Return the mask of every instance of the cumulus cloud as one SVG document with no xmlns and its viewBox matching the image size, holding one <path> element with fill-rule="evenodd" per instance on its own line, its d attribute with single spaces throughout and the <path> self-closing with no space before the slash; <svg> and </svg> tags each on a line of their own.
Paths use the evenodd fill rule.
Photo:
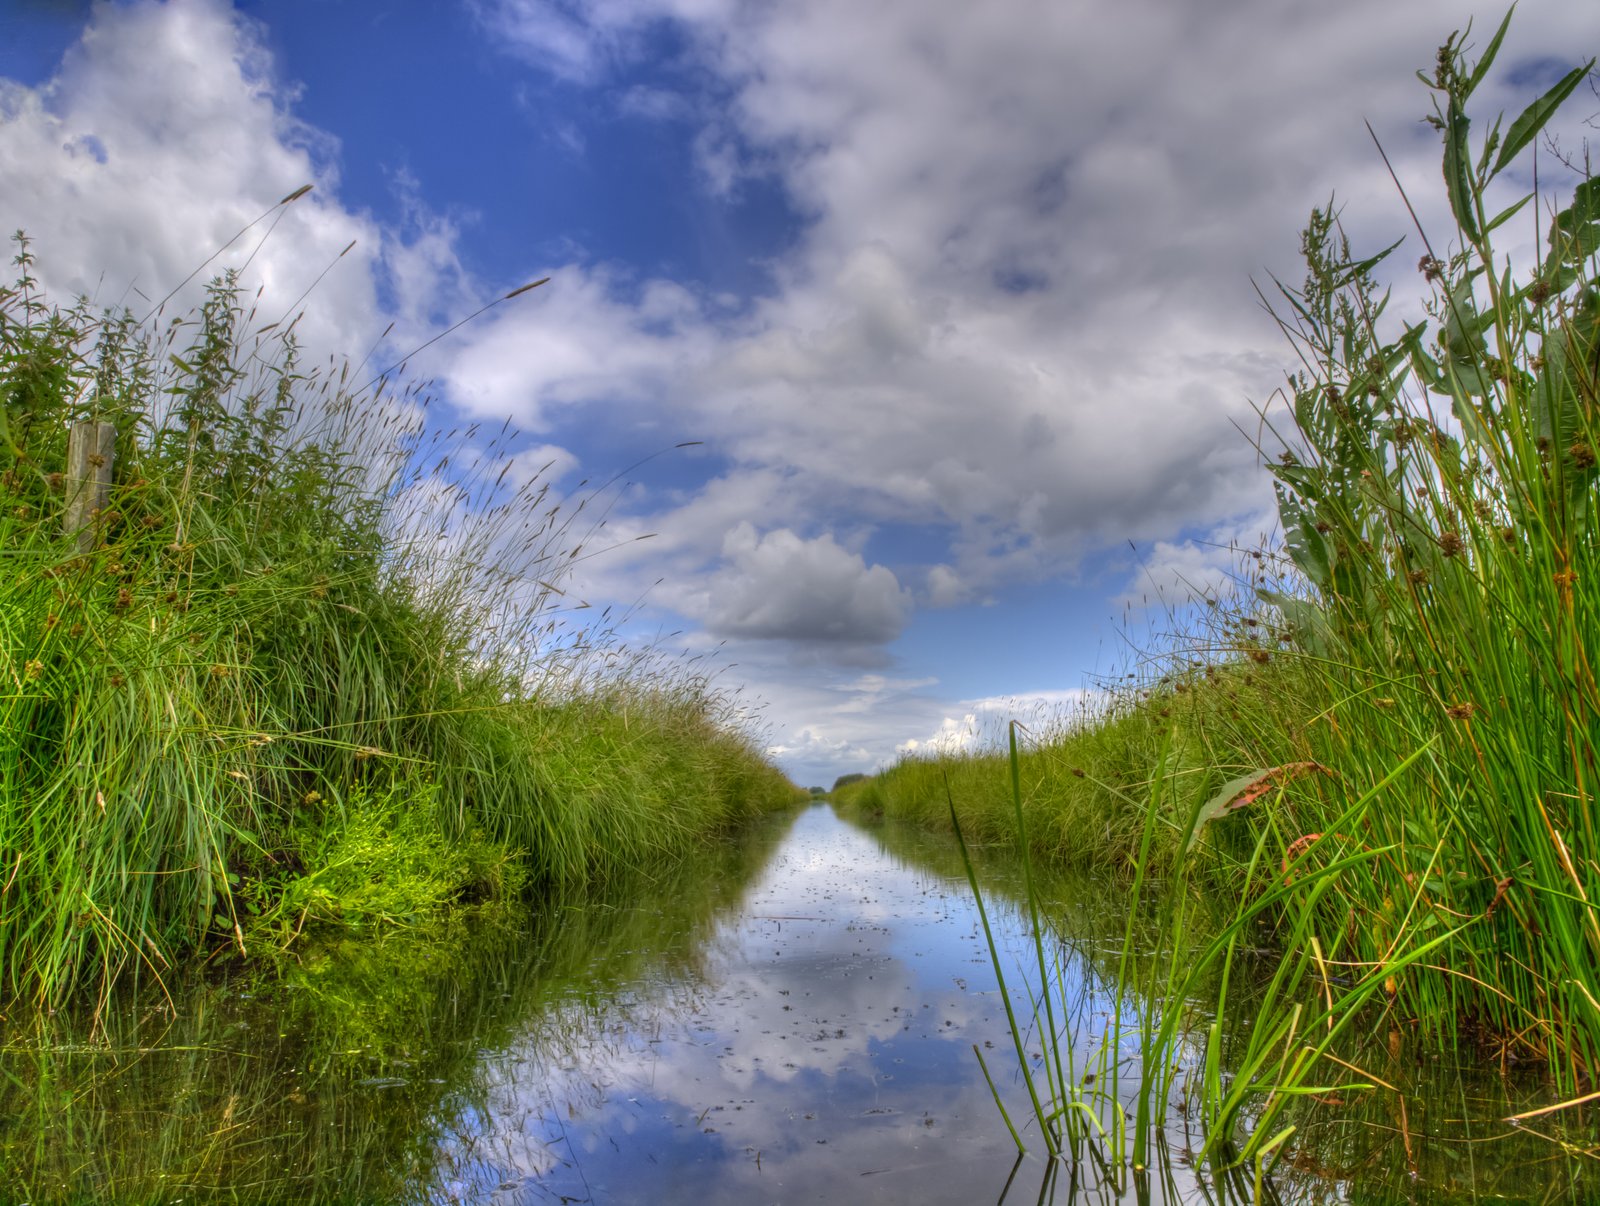
<svg viewBox="0 0 1600 1206">
<path fill-rule="evenodd" d="M 828 738 L 814 728 L 807 726 L 799 728 L 783 741 L 767 746 L 767 754 L 795 766 L 830 768 L 835 767 L 847 768 L 838 773 L 847 773 L 847 769 L 871 766 L 875 752 L 863 744 L 844 738 Z"/>
<path fill-rule="evenodd" d="M 1193 602 L 1225 598 L 1235 593 L 1248 576 L 1247 555 L 1271 544 L 1277 530 L 1276 517 L 1271 511 L 1260 510 L 1225 526 L 1215 528 L 1194 539 L 1158 540 L 1141 553 L 1135 571 L 1115 600 L 1119 605 L 1137 607 L 1182 607 Z"/>
<path fill-rule="evenodd" d="M 712 579 L 706 623 L 711 632 L 751 638 L 879 644 L 897 637 L 909 614 L 910 598 L 890 570 L 880 565 L 868 566 L 860 554 L 841 547 L 829 533 L 808 540 L 785 528 L 759 534 L 750 522 L 742 522 L 727 534 L 722 550 L 729 567 Z"/>
<path fill-rule="evenodd" d="M 0 209 L 8 230 L 22 226 L 34 243 L 40 278 L 58 295 L 84 294 L 102 305 L 124 304 L 141 315 L 279 199 L 310 182 L 318 188 L 243 236 L 209 271 L 249 261 L 248 283 L 264 287 L 258 321 L 277 321 L 330 264 L 338 263 L 304 303 L 314 320 L 304 326 L 313 351 L 360 355 L 381 327 L 375 286 L 387 239 L 370 221 L 339 206 L 335 142 L 291 116 L 292 93 L 276 81 L 258 29 L 219 4 L 198 0 L 175 0 L 167 5 L 103 6 L 50 82 L 35 89 L 0 80 L 0 179 L 7 181 Z M 193 303 L 206 272 L 173 303 L 177 313 Z"/>
<path fill-rule="evenodd" d="M 927 571 L 926 598 L 929 605 L 935 607 L 950 607 L 969 601 L 973 593 L 970 585 L 949 565 L 940 563 L 933 566 Z"/>
<path fill-rule="evenodd" d="M 947 716 L 942 719 L 937 729 L 926 739 L 909 739 L 895 746 L 896 753 L 902 755 L 951 755 L 961 753 L 976 747 L 980 739 L 978 715 L 969 712 L 959 718 Z"/>
<path fill-rule="evenodd" d="M 1405 233 L 1409 221 L 1360 120 L 1372 115 L 1403 180 L 1432 199 L 1437 146 L 1415 117 L 1426 104 L 1411 72 L 1470 11 L 1453 0 L 1401 7 L 1365 2 L 1317 9 L 1256 3 L 1191 13 L 1154 0 L 1122 6 L 1113 18 L 1089 5 L 1027 0 L 978 7 L 953 0 L 894 0 L 865 9 L 846 0 L 775 6 L 737 0 L 610 0 L 570 7 L 510 1 L 483 10 L 523 53 L 595 81 L 650 48 L 650 31 L 670 22 L 727 104 L 700 116 L 703 168 L 721 193 L 751 157 L 779 180 L 806 221 L 801 240 L 775 267 L 777 288 L 734 322 L 685 304 L 654 355 L 671 362 L 670 383 L 648 389 L 626 354 L 618 376 L 645 408 L 666 406 L 714 431 L 736 474 L 787 473 L 784 492 L 759 512 L 766 523 L 796 526 L 805 514 L 924 525 L 942 532 L 948 554 L 923 570 L 930 606 L 970 601 L 1007 582 L 1068 572 L 1088 552 L 1127 540 L 1166 540 L 1255 513 L 1268 498 L 1246 430 L 1280 381 L 1286 350 L 1256 308 L 1248 277 L 1269 267 L 1293 277 L 1296 232 L 1309 209 L 1340 187 L 1357 241 Z M 1503 56 L 1507 66 L 1535 61 L 1572 43 L 1571 6 L 1525 4 Z M 1514 107 L 1515 88 L 1485 99 Z M 1314 60 L 1282 48 L 1318 45 Z"/>
<path fill-rule="evenodd" d="M 1369 117 L 1427 229 L 1444 243 L 1436 135 L 1418 120 L 1428 103 L 1414 76 L 1446 33 L 1474 15 L 1466 0 L 1302 6 L 1256 1 L 1202 9 L 1141 0 L 1110 10 L 1078 0 L 814 2 L 779 6 L 751 0 L 598 0 L 575 6 L 504 0 L 481 10 L 526 61 L 593 84 L 621 74 L 668 24 L 675 55 L 703 72 L 719 103 L 687 107 L 700 123 L 700 171 L 713 198 L 736 191 L 741 171 L 768 172 L 803 219 L 799 237 L 773 265 L 773 289 L 741 309 L 721 310 L 703 299 L 652 352 L 657 368 L 623 363 L 612 404 L 652 422 L 664 412 L 713 435 L 727 466 L 704 491 L 650 515 L 665 601 L 687 615 L 714 615 L 703 588 L 672 588 L 672 580 L 735 573 L 721 544 L 730 515 L 766 532 L 919 529 L 920 559 L 891 566 L 922 607 L 947 607 L 987 600 L 1019 581 L 1072 580 L 1088 558 L 1134 540 L 1147 553 L 1115 602 L 1136 606 L 1218 586 L 1229 559 L 1207 547 L 1254 539 L 1273 501 L 1249 438 L 1292 357 L 1258 307 L 1250 277 L 1298 280 L 1297 233 L 1310 209 L 1338 191 L 1355 245 L 1374 249 L 1411 232 L 1410 220 L 1362 121 Z M 1516 113 L 1549 78 L 1545 65 L 1600 39 L 1600 14 L 1553 0 L 1524 0 L 1482 104 Z M 936 741 L 971 708 L 908 696 L 894 701 L 895 743 Z M 842 718 L 825 696 L 789 683 L 778 694 L 831 740 Z M 759 595 L 744 596 L 722 616 L 727 632 L 762 612 Z M 1416 253 L 1401 252 L 1395 311 L 1403 311 Z M 747 630 L 810 631 L 809 620 L 774 615 Z M 627 331 L 629 297 L 614 292 L 608 330 Z M 904 603 L 878 610 L 882 635 L 900 632 Z"/>
<path fill-rule="evenodd" d="M 570 263 L 543 265 L 530 270 L 530 277 L 551 276 L 549 285 L 468 330 L 438 357 L 437 377 L 456 406 L 477 417 L 496 420 L 510 414 L 528 430 L 548 431 L 564 417 L 588 424 L 602 408 L 611 408 L 637 426 L 650 424 L 653 404 L 707 359 L 713 336 L 699 299 L 683 287 L 666 281 L 633 282 L 615 269 Z"/>
<path fill-rule="evenodd" d="M 588 259 L 517 265 L 505 288 L 550 271 L 553 283 L 469 329 L 427 363 L 449 399 L 475 417 L 515 420 L 594 467 L 602 436 L 715 443 L 710 479 L 615 499 L 606 523 L 619 554 L 583 564 L 586 595 L 632 600 L 659 578 L 655 601 L 738 642 L 865 663 L 905 629 L 914 603 L 944 608 L 989 599 L 1017 580 L 1069 579 L 1088 556 L 1131 539 L 1152 550 L 1148 579 L 1210 581 L 1205 542 L 1253 536 L 1270 497 L 1248 438 L 1289 357 L 1252 296 L 1249 277 L 1267 267 L 1293 280 L 1297 227 L 1337 187 L 1357 246 L 1375 247 L 1409 231 L 1409 220 L 1360 120 L 1369 116 L 1430 232 L 1441 232 L 1436 136 L 1415 120 L 1427 103 L 1411 72 L 1470 11 L 1466 0 L 1302 6 L 1256 0 L 1205 9 L 1134 0 L 1111 12 L 1082 0 L 895 0 L 777 5 L 751 0 L 478 0 L 474 8 L 494 45 L 573 88 L 609 88 L 606 112 L 689 125 L 705 205 L 719 205 L 759 172 L 786 194 L 800 227 L 770 264 L 770 290 L 732 299 Z M 401 233 L 340 203 L 336 141 L 300 121 L 257 27 L 217 0 L 101 6 L 53 80 L 37 90 L 0 82 L 0 218 L 35 235 L 47 284 L 107 300 L 158 298 L 277 198 L 314 181 L 257 251 L 259 228 L 235 248 L 274 301 L 288 307 L 353 239 L 356 245 L 306 302 L 328 351 L 362 354 L 390 318 L 419 334 L 475 291 L 456 257 L 456 229 L 418 204 Z M 1551 0 L 1524 0 L 1483 104 L 1515 112 L 1578 47 L 1600 41 L 1600 11 Z M 816 741 L 837 743 L 860 720 L 821 679 L 796 684 L 794 664 L 754 660 Z M 972 710 L 913 688 L 885 698 L 895 726 L 871 732 L 878 751 Z M 670 44 L 675 92 L 626 77 L 631 63 Z M 914 529 L 914 554 L 873 543 L 880 533 Z"/>
</svg>

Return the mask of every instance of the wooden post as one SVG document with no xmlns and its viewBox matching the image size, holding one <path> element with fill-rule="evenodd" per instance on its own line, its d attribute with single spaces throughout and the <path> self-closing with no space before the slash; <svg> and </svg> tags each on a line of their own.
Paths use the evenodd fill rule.
<svg viewBox="0 0 1600 1206">
<path fill-rule="evenodd" d="M 77 533 L 77 549 L 80 554 L 89 552 L 94 546 L 97 516 L 108 504 L 112 477 L 116 426 L 108 422 L 85 421 L 75 424 L 70 431 L 65 485 L 67 501 L 63 521 L 63 531 L 67 534 Z"/>
</svg>

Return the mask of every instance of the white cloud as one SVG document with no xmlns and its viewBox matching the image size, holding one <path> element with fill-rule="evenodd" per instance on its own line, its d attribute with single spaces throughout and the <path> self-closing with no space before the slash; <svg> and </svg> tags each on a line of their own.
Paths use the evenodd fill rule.
<svg viewBox="0 0 1600 1206">
<path fill-rule="evenodd" d="M 873 712 L 879 709 L 885 702 L 938 684 L 938 680 L 932 677 L 910 678 L 892 678 L 876 673 L 865 673 L 853 680 L 834 684 L 832 689 L 846 696 L 848 700 L 837 707 L 840 714 Z"/>
<path fill-rule="evenodd" d="M 211 272 L 249 261 L 247 283 L 264 287 L 258 322 L 277 321 L 328 265 L 338 263 L 304 303 L 311 318 L 302 328 L 312 353 L 361 354 L 380 329 L 374 274 L 393 242 L 367 219 L 339 206 L 333 140 L 290 115 L 292 94 L 277 82 L 255 25 L 206 0 L 174 0 L 168 5 L 99 6 L 80 43 L 68 52 L 57 75 L 37 90 L 0 80 L 0 219 L 8 230 L 23 227 L 34 242 L 39 276 L 58 297 L 82 293 L 103 306 L 124 303 L 141 315 L 272 204 L 308 182 L 318 188 L 249 232 L 176 299 L 168 312 L 184 313 Z"/>
<path fill-rule="evenodd" d="M 1194 602 L 1227 598 L 1237 592 L 1252 568 L 1250 553 L 1271 544 L 1277 529 L 1275 513 L 1264 509 L 1247 514 L 1194 539 L 1156 541 L 1139 556 L 1137 568 L 1115 601 L 1120 605 L 1137 607 L 1180 608 Z"/>
<path fill-rule="evenodd" d="M 1275 265 L 1292 277 L 1296 231 L 1310 207 L 1341 188 L 1355 233 L 1405 231 L 1406 216 L 1360 120 L 1372 114 L 1402 175 L 1422 198 L 1436 194 L 1436 146 L 1413 118 L 1427 103 L 1411 72 L 1470 10 L 1453 0 L 1397 8 L 1372 2 L 1317 9 L 1251 3 L 1201 15 L 1149 0 L 1106 14 L 1087 5 L 1025 0 L 976 7 L 953 0 L 893 0 L 865 8 L 845 0 L 776 6 L 728 0 L 608 0 L 570 8 L 507 2 L 487 10 L 519 43 L 597 77 L 646 46 L 654 22 L 673 21 L 732 102 L 701 119 L 715 189 L 732 188 L 739 160 L 753 154 L 780 180 L 808 221 L 800 242 L 777 267 L 777 291 L 737 325 L 685 322 L 668 339 L 683 352 L 668 384 L 651 393 L 627 364 L 619 377 L 654 412 L 664 404 L 711 430 L 739 473 L 791 472 L 786 508 L 760 514 L 766 525 L 846 512 L 868 522 L 924 523 L 945 531 L 949 554 L 929 576 L 929 602 L 943 606 L 1012 580 L 1058 574 L 1094 548 L 1209 526 L 1260 506 L 1266 487 L 1242 428 L 1279 382 L 1287 351 L 1255 307 L 1248 276 Z M 1573 43 L 1571 6 L 1525 4 L 1504 55 L 1507 66 Z M 1317 44 L 1314 61 L 1281 48 Z"/>
<path fill-rule="evenodd" d="M 1304 7 L 1255 1 L 1204 11 L 1145 0 L 1108 10 L 1079 0 L 896 0 L 775 5 L 748 0 L 485 0 L 476 8 L 498 45 L 569 83 L 603 86 L 670 21 L 683 78 L 708 79 L 705 95 L 620 88 L 609 111 L 692 124 L 701 182 L 725 198 L 754 170 L 779 183 L 804 221 L 762 297 L 740 301 L 584 260 L 517 266 L 505 289 L 548 271 L 555 280 L 430 354 L 446 396 L 478 418 L 515 420 L 594 467 L 587 434 L 604 424 L 667 446 L 697 436 L 713 441 L 717 476 L 670 493 L 628 494 L 613 504 L 604 536 L 623 549 L 580 568 L 588 597 L 632 600 L 662 577 L 653 600 L 732 637 L 797 731 L 837 744 L 865 714 L 844 712 L 826 674 L 802 682 L 794 659 L 808 643 L 860 668 L 905 628 L 913 601 L 942 608 L 990 598 L 1011 582 L 1071 575 L 1086 554 L 1132 539 L 1152 551 L 1145 572 L 1166 590 L 1217 568 L 1201 541 L 1253 536 L 1269 495 L 1242 427 L 1279 383 L 1287 352 L 1256 308 L 1247 278 L 1268 266 L 1295 280 L 1294 238 L 1307 210 L 1338 188 L 1357 244 L 1385 244 L 1410 224 L 1360 119 L 1370 117 L 1431 232 L 1440 231 L 1437 148 L 1412 71 L 1470 11 L 1465 0 Z M 414 204 L 403 235 L 340 203 L 336 142 L 297 119 L 256 27 L 217 0 L 102 6 L 54 80 L 38 90 L 0 82 L 0 221 L 33 234 L 47 284 L 111 301 L 161 296 L 271 202 L 310 180 L 318 189 L 289 208 L 250 266 L 270 305 L 288 307 L 353 238 L 357 243 L 307 302 L 318 352 L 364 353 L 387 319 L 378 297 L 392 298 L 403 339 L 463 313 L 476 288 L 459 264 L 454 224 Z M 1507 70 L 1600 41 L 1600 12 L 1552 0 L 1524 0 L 1501 60 Z M 888 694 L 870 749 L 883 750 L 966 710 L 910 688 Z M 891 528 L 920 528 L 916 555 L 886 552 L 866 542 Z M 1533 83 L 1510 85 L 1491 81 L 1484 106 L 1518 109 Z M 258 228 L 226 260 L 249 256 Z"/>
<path fill-rule="evenodd" d="M 874 752 L 862 744 L 843 738 L 829 739 L 812 727 L 801 727 L 785 741 L 767 747 L 768 754 L 791 765 L 815 767 L 838 767 L 840 775 L 854 768 L 865 769 L 873 764 Z"/>
<path fill-rule="evenodd" d="M 969 751 L 978 745 L 981 734 L 977 715 L 969 712 L 959 718 L 947 716 L 943 718 L 938 727 L 927 739 L 909 739 L 895 746 L 896 754 L 913 756 L 928 755 L 953 755 Z"/>
<path fill-rule="evenodd" d="M 897 637 L 909 614 L 910 601 L 892 571 L 880 565 L 868 566 L 860 555 L 841 547 L 829 533 L 808 540 L 785 528 L 759 534 L 750 522 L 741 522 L 726 535 L 722 552 L 728 567 L 711 579 L 704 618 L 711 632 L 741 637 L 821 642 L 880 644 Z"/>
<path fill-rule="evenodd" d="M 574 415 L 584 389 L 646 422 L 672 413 L 686 429 L 711 433 L 727 466 L 702 494 L 674 501 L 647 521 L 662 537 L 635 569 L 668 579 L 658 598 L 687 615 L 712 615 L 700 581 L 733 571 L 718 546 L 732 519 L 766 532 L 920 527 L 919 559 L 892 562 L 896 582 L 916 586 L 919 605 L 942 608 L 990 598 L 1017 581 L 1071 580 L 1087 555 L 1133 541 L 1149 552 L 1117 603 L 1174 599 L 1182 583 L 1214 590 L 1229 560 L 1205 546 L 1255 538 L 1272 501 L 1248 437 L 1292 356 L 1258 308 L 1249 280 L 1271 271 L 1298 281 L 1297 234 L 1309 210 L 1337 190 L 1358 248 L 1415 233 L 1362 121 L 1369 117 L 1436 243 L 1443 239 L 1436 136 L 1417 120 L 1429 104 L 1413 73 L 1473 11 L 1467 0 L 1310 6 L 1251 2 L 1201 10 L 1142 0 L 1110 10 L 1079 0 L 896 0 L 775 5 L 749 0 L 601 0 L 567 9 L 510 0 L 489 8 L 531 63 L 552 55 L 568 77 L 597 81 L 649 45 L 653 22 L 675 23 L 674 45 L 713 79 L 717 106 L 699 108 L 701 170 L 716 193 L 737 192 L 739 173 L 756 164 L 785 188 L 804 226 L 774 269 L 774 289 L 731 321 L 706 301 L 655 348 L 648 372 L 624 362 L 611 389 L 601 375 L 564 395 Z M 1513 68 L 1600 42 L 1600 13 L 1553 0 L 1523 0 L 1482 107 L 1519 111 L 1536 83 L 1504 84 Z M 966 714 L 959 703 L 906 697 L 892 708 L 899 731 L 873 730 L 880 750 Z M 837 740 L 835 704 L 789 683 L 776 709 Z M 1401 311 L 1417 254 L 1409 242 L 1393 265 Z M 603 327 L 626 334 L 630 300 L 611 292 Z M 591 351 L 602 370 L 612 344 L 598 338 Z M 806 622 L 773 619 L 770 630 L 806 631 Z M 733 610 L 759 615 L 753 595 Z"/>
<path fill-rule="evenodd" d="M 651 280 L 636 288 L 616 270 L 567 263 L 531 268 L 529 278 L 550 276 L 549 284 L 467 329 L 440 354 L 437 375 L 452 401 L 468 413 L 489 420 L 511 415 L 528 430 L 548 430 L 563 417 L 562 410 L 583 407 L 579 422 L 592 422 L 594 414 L 605 408 L 637 425 L 645 421 L 651 404 L 706 358 L 711 337 L 699 299 L 678 284 Z"/>
<path fill-rule="evenodd" d="M 926 596 L 928 604 L 933 607 L 950 607 L 969 601 L 972 596 L 971 587 L 953 568 L 945 564 L 936 564 L 927 571 Z"/>
</svg>

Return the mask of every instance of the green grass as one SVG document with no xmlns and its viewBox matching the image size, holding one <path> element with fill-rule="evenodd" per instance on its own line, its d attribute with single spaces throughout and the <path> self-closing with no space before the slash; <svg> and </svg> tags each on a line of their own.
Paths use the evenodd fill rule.
<svg viewBox="0 0 1600 1206">
<path fill-rule="evenodd" d="M 117 994 L 111 1007 L 96 1013 L 91 1000 L 10 1025 L 0 1046 L 0 1181 L 16 1199 L 38 1203 L 211 1201 L 339 1203 L 436 1201 L 442 1184 L 478 1177 L 491 1189 L 505 1178 L 494 1147 L 473 1141 L 503 1102 L 484 1052 L 516 1049 L 550 1063 L 530 1089 L 555 1118 L 595 1091 L 589 1081 L 560 1067 L 602 1017 L 649 1029 L 663 1007 L 654 989 L 665 981 L 693 987 L 679 1004 L 688 1009 L 706 975 L 701 949 L 739 903 L 772 854 L 774 841 L 699 842 L 679 860 L 623 872 L 544 907 L 510 903 L 475 912 L 453 911 L 435 925 L 326 933 L 284 958 L 228 969 L 184 969 L 172 985 L 175 1009 L 154 988 Z"/>
<path fill-rule="evenodd" d="M 1288 706 L 1301 712 L 1302 669 L 1280 657 L 1258 665 L 1246 651 L 1264 655 L 1259 643 L 1245 636 L 1260 625 L 1236 624 L 1238 657 L 1228 663 L 1194 666 L 1187 658 L 1174 661 L 1147 683 L 1115 685 L 1093 701 L 1019 734 L 1016 774 L 1027 816 L 1027 841 L 1031 852 L 1072 868 L 1132 874 L 1140 865 L 1141 844 L 1146 841 L 1144 809 L 1158 766 L 1164 763 L 1168 788 L 1145 861 L 1165 866 L 1176 856 L 1182 828 L 1196 803 L 1210 799 L 1226 781 L 1255 767 L 1287 761 L 1296 744 L 1281 722 Z M 934 829 L 952 829 L 945 789 L 954 800 L 958 821 L 969 840 L 982 844 L 1014 841 L 1017 829 L 1006 753 L 983 748 L 935 757 L 907 757 L 875 776 L 836 787 L 830 796 L 848 816 L 881 812 Z M 1218 832 L 1215 845 L 1229 854 L 1244 848 L 1245 835 Z M 1211 649 L 1225 648 L 1228 638 L 1224 633 L 1211 640 Z"/>
<path fill-rule="evenodd" d="M 0 995 L 53 1004 L 85 985 L 103 992 L 124 976 L 162 975 L 192 952 L 247 951 L 258 932 L 276 943 L 305 923 L 418 919 L 463 898 L 566 887 L 683 851 L 695 839 L 797 795 L 703 673 L 625 649 L 603 620 L 582 628 L 563 623 L 565 571 L 604 539 L 604 499 L 560 499 L 548 483 L 510 472 L 508 429 L 491 439 L 430 428 L 425 396 L 302 367 L 292 328 L 254 328 L 231 275 L 215 281 L 199 314 L 147 323 L 50 305 L 31 280 L 31 251 L 19 241 L 18 282 L 0 293 Z M 68 428 L 88 419 L 115 425 L 117 445 L 110 499 L 83 537 L 63 530 Z"/>
<path fill-rule="evenodd" d="M 992 753 L 901 765 L 835 793 L 848 807 L 879 808 L 929 823 L 948 812 L 970 838 L 1016 840 L 1064 861 L 1122 869 L 1130 897 L 1161 912 L 1166 979 L 1131 978 L 1127 990 L 1144 1003 L 1202 997 L 1218 1014 L 1199 1084 L 1209 1155 L 1251 1162 L 1259 1175 L 1291 1146 L 1297 1100 L 1318 1085 L 1402 1092 L 1347 1065 L 1349 1050 L 1374 1034 L 1500 1063 L 1542 1062 L 1556 1122 L 1584 1126 L 1583 1099 L 1600 1080 L 1600 841 L 1596 820 L 1600 607 L 1600 182 L 1543 158 L 1542 192 L 1489 211 L 1511 165 L 1525 167 L 1545 123 L 1594 65 L 1578 65 L 1517 119 L 1473 126 L 1469 104 L 1499 49 L 1504 23 L 1474 63 L 1453 35 L 1425 81 L 1433 95 L 1452 230 L 1421 232 L 1419 320 L 1395 323 L 1374 274 L 1387 255 L 1352 252 L 1333 206 L 1314 212 L 1303 239 L 1307 280 L 1271 298 L 1298 360 L 1268 466 L 1277 483 L 1287 565 L 1261 553 L 1237 598 L 1209 612 L 1197 645 L 1166 656 L 1160 679 L 1116 691 L 1098 716 L 1079 717 L 1015 756 L 1015 809 L 1004 755 Z M 1144 1005 L 1138 1040 L 1151 1079 L 1140 1087 L 1133 1150 L 1160 1114 L 1181 1011 Z M 1238 985 L 1228 977 L 1242 945 L 1268 944 L 1278 961 L 1226 1066 L 1218 1061 Z M 1198 891 L 1239 903 L 1233 920 L 1191 943 L 1185 900 Z M 1537 258 L 1513 267 L 1494 244 L 1519 223 Z M 1060 1125 L 1066 1103 L 1053 1087 L 1043 1111 Z"/>
</svg>

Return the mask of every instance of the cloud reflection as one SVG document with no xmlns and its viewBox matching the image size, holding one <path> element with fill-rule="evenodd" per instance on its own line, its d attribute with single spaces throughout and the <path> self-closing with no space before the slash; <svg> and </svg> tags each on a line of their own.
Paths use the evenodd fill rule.
<svg viewBox="0 0 1600 1206">
<path fill-rule="evenodd" d="M 770 1201 L 984 1201 L 1000 1196 L 1015 1155 L 970 1047 L 1008 1043 L 1004 1012 L 966 885 L 898 861 L 867 835 L 818 806 L 802 815 L 736 913 L 713 935 L 694 984 L 668 976 L 635 986 L 608 1003 L 567 1001 L 532 1025 L 521 1039 L 489 1061 L 487 1104 L 441 1152 L 447 1194 L 458 1200 L 743 1203 Z M 1017 920 L 1002 909 L 1001 924 L 1017 937 Z"/>
</svg>

